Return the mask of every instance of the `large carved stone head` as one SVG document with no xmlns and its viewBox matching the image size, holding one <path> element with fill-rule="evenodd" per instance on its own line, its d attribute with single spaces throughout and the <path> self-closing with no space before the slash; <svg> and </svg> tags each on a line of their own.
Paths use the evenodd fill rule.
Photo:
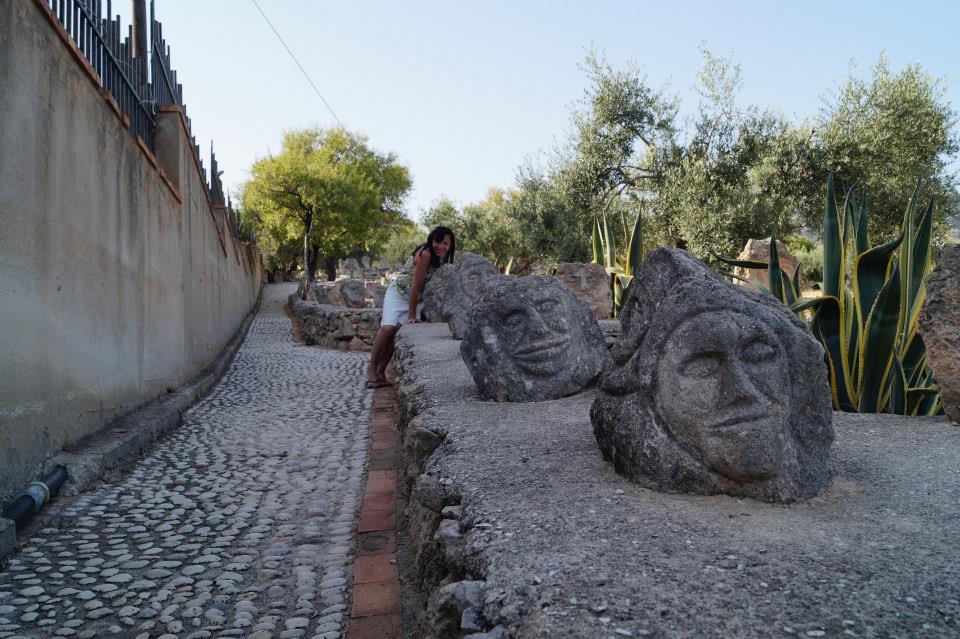
<svg viewBox="0 0 960 639">
<path fill-rule="evenodd" d="M 487 259 L 478 255 L 472 255 L 464 258 L 446 279 L 446 286 L 443 294 L 442 319 L 448 323 L 452 334 L 455 339 L 462 339 L 466 331 L 469 311 L 483 282 L 491 278 L 495 278 L 500 276 L 498 269 Z"/>
<path fill-rule="evenodd" d="M 441 322 L 443 305 L 448 280 L 456 268 L 455 264 L 448 263 L 442 265 L 433 275 L 425 285 L 423 293 L 423 305 L 421 311 L 421 320 L 428 322 Z M 459 251 L 456 257 L 460 257 Z"/>
<path fill-rule="evenodd" d="M 611 277 L 602 265 L 593 263 L 558 263 L 553 272 L 553 277 L 570 288 L 578 298 L 586 304 L 598 319 L 605 319 L 610 317 L 613 309 L 613 300 L 611 288 Z"/>
<path fill-rule="evenodd" d="M 732 285 L 683 250 L 658 249 L 642 263 L 621 313 L 622 335 L 611 351 L 611 360 L 600 379 L 601 392 L 591 411 L 595 435 L 605 458 L 613 462 L 617 471 L 648 487 L 671 492 L 724 493 L 784 503 L 810 497 L 830 482 L 829 448 L 833 440 L 831 395 L 821 347 L 803 323 L 770 295 Z"/>
<path fill-rule="evenodd" d="M 535 401 L 558 398 L 576 392 L 592 382 L 600 372 L 607 355 L 602 333 L 590 310 L 566 287 L 550 277 L 533 276 L 525 278 L 503 277 L 485 283 L 470 312 L 468 327 L 460 350 L 482 397 L 502 401 Z"/>
</svg>

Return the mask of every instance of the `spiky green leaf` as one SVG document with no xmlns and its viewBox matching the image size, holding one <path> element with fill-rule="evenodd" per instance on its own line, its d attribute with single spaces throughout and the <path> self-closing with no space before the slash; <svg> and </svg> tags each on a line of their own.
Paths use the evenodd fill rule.
<svg viewBox="0 0 960 639">
<path fill-rule="evenodd" d="M 601 231 L 598 218 L 595 222 L 593 226 L 592 242 L 593 258 L 593 263 L 601 264 L 602 257 L 603 253 L 601 235 Z"/>
<path fill-rule="evenodd" d="M 888 280 L 893 263 L 894 254 L 901 244 L 903 237 L 902 233 L 897 238 L 880 246 L 871 249 L 857 256 L 854 263 L 853 286 L 856 302 L 857 319 L 861 327 L 864 325 L 880 291 Z"/>
<path fill-rule="evenodd" d="M 779 262 L 779 257 L 775 233 L 770 236 L 768 270 L 767 271 L 769 288 L 771 292 L 778 300 L 785 301 L 783 286 L 783 280 L 782 273 Z"/>
<path fill-rule="evenodd" d="M 891 277 L 881 289 L 864 325 L 863 342 L 860 354 L 859 370 L 861 378 L 858 411 L 870 413 L 882 412 L 882 396 L 889 382 L 888 377 L 891 373 L 900 304 L 900 275 L 898 267 L 894 267 Z"/>
<path fill-rule="evenodd" d="M 628 249 L 626 257 L 625 266 L 626 273 L 633 276 L 642 258 L 642 211 L 639 211 L 631 232 Z"/>
<path fill-rule="evenodd" d="M 823 233 L 824 249 L 823 287 L 825 295 L 838 298 L 843 284 L 843 248 L 841 222 L 838 215 L 836 197 L 832 173 L 828 178 Z"/>
</svg>

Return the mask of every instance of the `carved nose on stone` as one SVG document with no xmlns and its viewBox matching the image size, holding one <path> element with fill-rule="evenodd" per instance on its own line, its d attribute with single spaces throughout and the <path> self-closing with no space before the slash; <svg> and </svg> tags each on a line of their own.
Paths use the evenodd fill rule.
<svg viewBox="0 0 960 639">
<path fill-rule="evenodd" d="M 753 403 L 759 400 L 760 394 L 757 388 L 743 369 L 735 363 L 728 363 L 721 369 L 720 386 L 720 395 L 717 401 L 721 407 L 734 407 L 740 405 Z"/>
<path fill-rule="evenodd" d="M 552 332 L 547 325 L 540 313 L 532 309 L 528 316 L 528 335 L 545 335 Z"/>
</svg>

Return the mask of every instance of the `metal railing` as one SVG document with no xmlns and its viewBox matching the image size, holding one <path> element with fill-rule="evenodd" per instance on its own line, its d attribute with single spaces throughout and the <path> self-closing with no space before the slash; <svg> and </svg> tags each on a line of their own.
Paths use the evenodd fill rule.
<svg viewBox="0 0 960 639">
<path fill-rule="evenodd" d="M 119 106 L 121 113 L 129 118 L 132 132 L 142 137 L 150 148 L 154 148 L 156 126 L 152 108 L 147 99 L 147 71 L 142 61 L 133 57 L 132 34 L 129 27 L 124 35 L 118 15 L 114 20 L 110 18 L 112 7 L 111 0 L 107 0 L 107 13 L 103 13 L 101 0 L 47 0 L 52 11 L 96 73 L 99 77 L 103 89 L 109 91 Z"/>
<path fill-rule="evenodd" d="M 156 151 L 156 106 L 160 104 L 177 105 L 183 113 L 194 154 L 200 168 L 210 200 L 215 204 L 225 205 L 222 182 L 211 142 L 211 172 L 207 174 L 183 99 L 183 89 L 172 66 L 170 47 L 164 38 L 162 25 L 156 18 L 155 1 L 150 2 L 149 46 L 144 47 L 148 55 L 134 56 L 132 25 L 122 30 L 120 16 L 112 17 L 112 0 L 106 0 L 106 12 L 103 11 L 103 0 L 44 0 L 96 73 L 103 89 L 110 92 L 123 116 L 129 117 L 131 133 L 141 137 L 152 151 Z"/>
</svg>

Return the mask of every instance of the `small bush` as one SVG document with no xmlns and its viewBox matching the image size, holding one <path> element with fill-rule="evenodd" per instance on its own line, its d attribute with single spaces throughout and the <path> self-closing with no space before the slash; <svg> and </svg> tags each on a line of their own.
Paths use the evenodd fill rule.
<svg viewBox="0 0 960 639">
<path fill-rule="evenodd" d="M 817 245 L 805 252 L 794 253 L 794 255 L 800 263 L 801 275 L 809 281 L 814 283 L 821 284 L 823 279 L 823 246 Z"/>
</svg>

